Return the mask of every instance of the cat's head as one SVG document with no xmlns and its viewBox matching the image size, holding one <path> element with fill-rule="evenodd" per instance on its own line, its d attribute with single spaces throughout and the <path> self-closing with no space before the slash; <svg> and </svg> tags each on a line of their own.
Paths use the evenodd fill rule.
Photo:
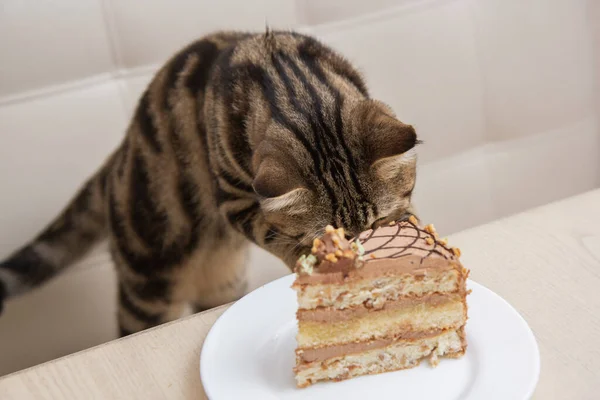
<svg viewBox="0 0 600 400">
<path fill-rule="evenodd" d="M 411 209 L 411 199 L 416 177 L 416 155 L 414 148 L 418 141 L 414 128 L 398 120 L 388 106 L 374 100 L 362 99 L 354 102 L 346 102 L 337 113 L 332 111 L 328 117 L 316 118 L 305 127 L 311 131 L 301 135 L 277 124 L 273 124 L 254 155 L 255 178 L 253 183 L 254 189 L 260 200 L 260 206 L 267 221 L 272 224 L 286 237 L 295 238 L 305 246 L 309 246 L 313 238 L 319 236 L 327 224 L 345 229 L 349 236 L 353 236 L 378 224 L 405 217 Z"/>
</svg>

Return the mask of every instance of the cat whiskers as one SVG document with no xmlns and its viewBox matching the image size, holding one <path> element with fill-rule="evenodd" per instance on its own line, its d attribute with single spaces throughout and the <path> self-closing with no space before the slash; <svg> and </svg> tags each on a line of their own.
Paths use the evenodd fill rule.
<svg viewBox="0 0 600 400">
<path fill-rule="evenodd" d="M 321 237 L 323 233 L 323 229 L 317 229 L 295 237 L 284 233 L 280 231 L 278 233 L 271 241 L 271 245 L 284 248 L 284 252 L 279 254 L 284 259 L 296 258 L 304 253 L 309 252 L 314 240 L 315 239 Z"/>
</svg>

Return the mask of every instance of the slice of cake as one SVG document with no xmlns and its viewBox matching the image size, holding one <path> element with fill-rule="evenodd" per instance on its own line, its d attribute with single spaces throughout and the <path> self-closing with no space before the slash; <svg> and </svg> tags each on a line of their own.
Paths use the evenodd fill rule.
<svg viewBox="0 0 600 400">
<path fill-rule="evenodd" d="M 323 237 L 314 241 L 312 254 L 300 257 L 296 267 L 296 279 L 292 287 L 296 290 L 299 307 L 297 314 L 298 326 L 295 375 L 298 387 L 305 387 L 319 381 L 333 380 L 337 381 L 367 374 L 372 374 L 414 367 L 424 358 L 428 358 L 433 366 L 437 365 L 439 356 L 458 357 L 464 354 L 466 347 L 464 328 L 467 319 L 466 282 L 468 272 L 459 261 L 460 251 L 456 248 L 449 248 L 445 240 L 438 238 L 433 226 L 419 227 L 416 218 L 412 217 L 408 220 L 364 232 L 356 239 L 350 242 L 345 239 L 343 230 L 336 230 L 329 225 Z"/>
</svg>

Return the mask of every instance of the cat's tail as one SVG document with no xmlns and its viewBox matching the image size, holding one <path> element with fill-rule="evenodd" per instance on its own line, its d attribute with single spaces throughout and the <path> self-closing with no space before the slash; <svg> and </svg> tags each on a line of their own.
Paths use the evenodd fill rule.
<svg viewBox="0 0 600 400">
<path fill-rule="evenodd" d="M 8 259 L 0 263 L 0 312 L 2 305 L 2 299 L 22 293 L 43 283 L 58 274 L 91 249 L 93 245 L 105 236 L 107 231 L 106 198 L 106 182 L 115 155 L 113 155 L 97 173 L 87 181 L 68 205 L 54 221 L 31 242 L 11 255 Z"/>
</svg>

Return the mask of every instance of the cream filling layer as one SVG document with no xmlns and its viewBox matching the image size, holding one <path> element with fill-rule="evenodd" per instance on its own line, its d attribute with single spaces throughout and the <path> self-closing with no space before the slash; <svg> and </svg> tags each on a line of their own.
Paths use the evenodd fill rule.
<svg viewBox="0 0 600 400">
<path fill-rule="evenodd" d="M 306 348 L 328 346 L 368 340 L 380 339 L 388 337 L 397 337 L 408 332 L 431 331 L 438 330 L 455 329 L 463 325 L 466 321 L 466 305 L 464 300 L 457 300 L 439 304 L 419 303 L 409 307 L 397 309 L 385 309 L 368 313 L 362 317 L 328 323 L 317 321 L 298 321 L 299 331 L 297 336 L 298 348 Z"/>
<path fill-rule="evenodd" d="M 466 346 L 464 342 L 460 331 L 453 330 L 437 336 L 426 338 L 409 343 L 403 342 L 394 343 L 383 348 L 374 349 L 359 353 L 330 358 L 324 361 L 318 361 L 299 365 L 295 368 L 297 387 L 305 387 L 318 381 L 333 380 L 338 381 L 362 375 L 372 374 L 414 367 L 425 357 L 429 357 L 432 365 L 437 365 L 438 357 L 445 356 L 457 357 L 463 354 Z"/>
<path fill-rule="evenodd" d="M 315 348 L 301 349 L 296 350 L 296 358 L 297 364 L 310 363 L 317 361 L 323 361 L 330 358 L 359 353 L 375 349 L 383 348 L 392 344 L 403 343 L 408 345 L 416 342 L 446 334 L 448 331 L 437 330 L 427 332 L 414 332 L 403 334 L 398 337 L 393 337 L 360 342 L 356 342 L 339 345 Z"/>
<path fill-rule="evenodd" d="M 369 300 L 381 302 L 394 301 L 406 296 L 422 296 L 433 293 L 449 293 L 457 291 L 461 283 L 460 273 L 455 269 L 430 270 L 426 275 L 416 275 L 407 273 L 399 275 L 383 276 L 368 279 L 356 280 L 340 284 L 293 285 L 297 293 L 299 309 L 314 309 L 318 307 L 332 307 L 340 309 L 344 309 L 360 305 Z"/>
<path fill-rule="evenodd" d="M 336 322 L 346 320 L 363 317 L 370 313 L 375 313 L 381 311 L 397 310 L 414 308 L 420 304 L 426 304 L 430 306 L 434 306 L 452 302 L 461 301 L 466 294 L 459 292 L 445 294 L 433 293 L 418 297 L 403 297 L 393 301 L 381 302 L 377 299 L 374 300 L 370 299 L 363 304 L 349 308 L 343 309 L 339 309 L 332 307 L 322 307 L 306 310 L 300 308 L 297 312 L 297 319 L 300 321 L 312 321 L 326 323 Z"/>
</svg>

